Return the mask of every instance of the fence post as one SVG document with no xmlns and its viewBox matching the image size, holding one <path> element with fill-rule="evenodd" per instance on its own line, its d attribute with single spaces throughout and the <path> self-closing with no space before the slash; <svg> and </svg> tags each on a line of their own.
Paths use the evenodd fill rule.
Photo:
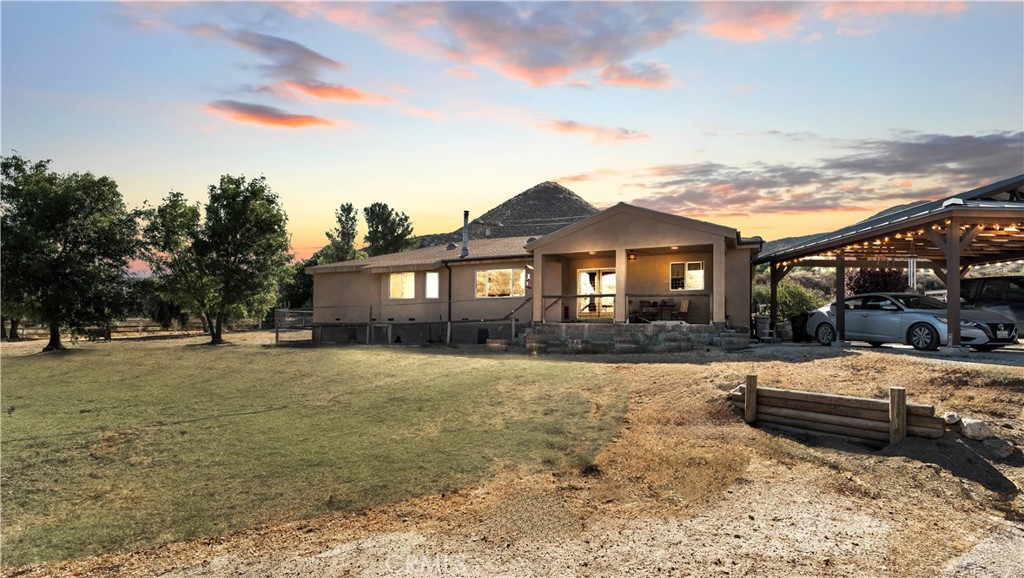
<svg viewBox="0 0 1024 578">
<path fill-rule="evenodd" d="M 387 341 L 386 345 L 389 346 L 392 344 L 392 330 L 393 324 L 388 322 L 387 327 Z"/>
<path fill-rule="evenodd" d="M 757 403 L 757 375 L 747 375 L 746 380 L 746 385 L 744 399 L 744 421 L 748 423 L 752 423 L 756 421 Z"/>
<path fill-rule="evenodd" d="M 905 388 L 899 387 L 890 387 L 889 392 L 890 396 L 889 403 L 890 435 L 890 444 L 896 444 L 901 442 L 906 438 L 907 426 L 906 397 L 906 392 Z"/>
</svg>

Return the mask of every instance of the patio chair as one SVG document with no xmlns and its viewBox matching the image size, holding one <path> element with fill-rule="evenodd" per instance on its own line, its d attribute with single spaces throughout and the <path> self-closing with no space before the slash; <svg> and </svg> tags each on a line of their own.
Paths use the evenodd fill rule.
<svg viewBox="0 0 1024 578">
<path fill-rule="evenodd" d="M 671 316 L 672 320 L 684 320 L 689 311 L 690 299 L 681 299 L 678 309 L 672 311 Z"/>
</svg>

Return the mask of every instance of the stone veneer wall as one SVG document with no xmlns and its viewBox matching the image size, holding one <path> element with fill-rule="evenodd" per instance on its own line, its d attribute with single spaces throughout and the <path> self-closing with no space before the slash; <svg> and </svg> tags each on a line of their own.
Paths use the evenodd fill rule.
<svg viewBox="0 0 1024 578">
<path fill-rule="evenodd" d="M 526 348 L 535 351 L 574 352 L 582 353 L 595 352 L 663 352 L 692 350 L 698 347 L 717 346 L 728 348 L 749 347 L 749 333 L 743 328 L 732 330 L 713 325 L 676 323 L 628 324 L 594 323 L 538 323 L 526 333 Z"/>
</svg>

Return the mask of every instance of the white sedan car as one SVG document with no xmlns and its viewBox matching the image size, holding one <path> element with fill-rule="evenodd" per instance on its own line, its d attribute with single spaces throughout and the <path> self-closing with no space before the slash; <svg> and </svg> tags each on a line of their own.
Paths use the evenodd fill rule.
<svg viewBox="0 0 1024 578">
<path fill-rule="evenodd" d="M 847 340 L 865 341 L 876 347 L 884 343 L 897 343 L 908 344 L 919 350 L 933 350 L 947 343 L 947 313 L 946 304 L 930 297 L 907 293 L 874 293 L 851 296 L 845 300 L 845 336 Z M 1000 314 L 987 311 L 966 309 L 961 312 L 961 344 L 982 351 L 987 351 L 1017 343 L 1018 333 L 1014 320 Z M 807 330 L 820 344 L 827 345 L 837 339 L 835 302 L 813 312 L 808 319 Z"/>
</svg>

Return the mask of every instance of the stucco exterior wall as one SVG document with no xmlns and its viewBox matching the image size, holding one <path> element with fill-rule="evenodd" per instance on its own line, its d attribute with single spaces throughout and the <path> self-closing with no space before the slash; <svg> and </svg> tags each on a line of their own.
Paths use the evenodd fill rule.
<svg viewBox="0 0 1024 578">
<path fill-rule="evenodd" d="M 313 322 L 318 324 L 384 322 L 427 322 L 448 321 L 448 270 L 442 267 L 429 272 L 438 274 L 439 290 L 437 299 L 426 299 L 426 278 L 428 271 L 415 271 L 415 296 L 411 299 L 392 299 L 389 295 L 390 274 L 361 272 L 321 273 L 314 275 L 314 311 Z M 475 294 L 475 278 L 477 270 L 523 268 L 530 262 L 524 259 L 483 263 L 451 264 L 452 299 L 452 320 L 501 319 L 519 307 L 514 316 L 523 323 L 531 321 L 532 308 L 528 306 L 520 307 L 531 293 L 528 289 L 526 297 L 477 298 Z"/>
</svg>

